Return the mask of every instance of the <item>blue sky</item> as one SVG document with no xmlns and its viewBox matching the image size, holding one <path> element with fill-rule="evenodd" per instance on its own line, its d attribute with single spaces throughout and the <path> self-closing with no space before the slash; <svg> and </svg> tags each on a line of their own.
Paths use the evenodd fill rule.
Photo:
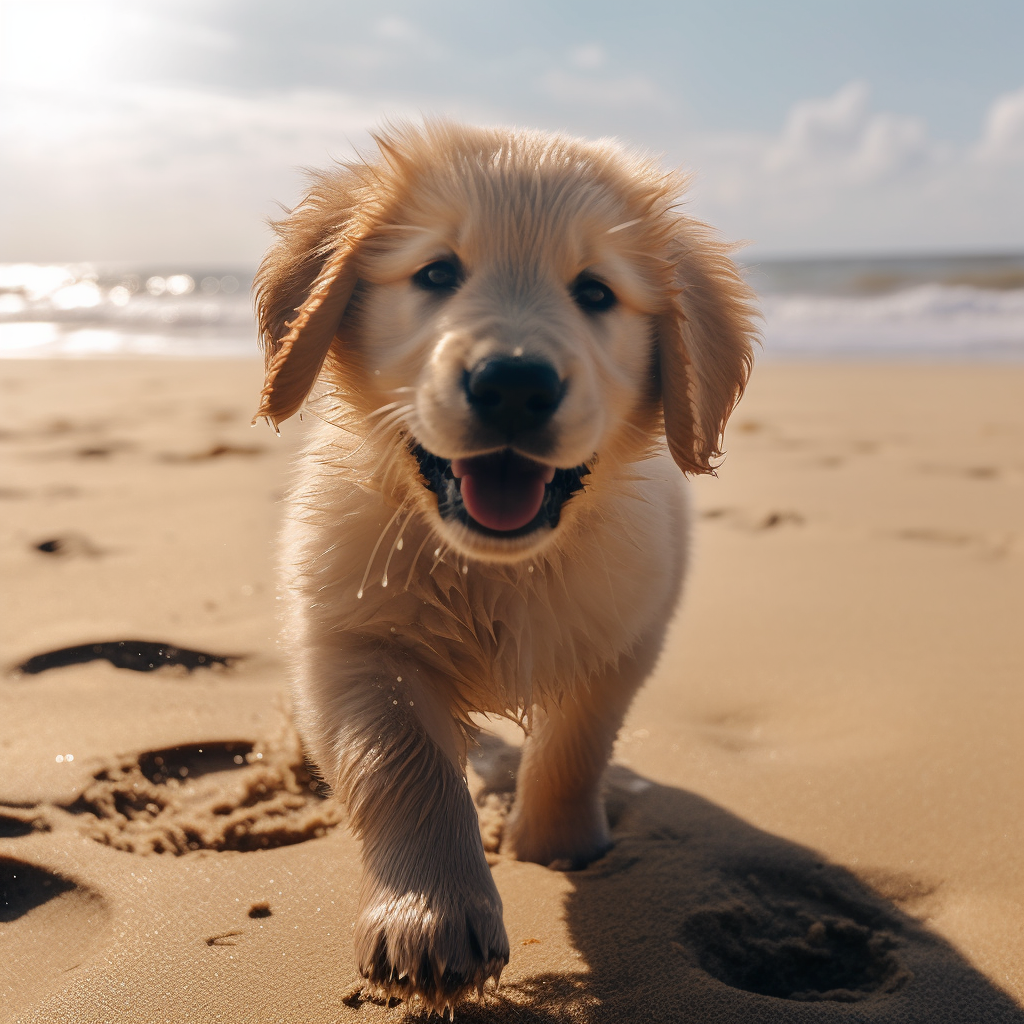
<svg viewBox="0 0 1024 1024">
<path fill-rule="evenodd" d="M 381 117 L 441 113 L 485 123 L 510 122 L 589 135 L 614 135 L 694 171 L 693 209 L 731 237 L 750 239 L 759 254 L 1024 250 L 1024 4 L 1017 2 L 813 2 L 617 3 L 469 2 L 458 0 L 356 3 L 339 0 L 0 0 L 0 259 L 253 262 L 265 244 L 274 201 L 294 202 L 302 182 L 296 167 L 346 157 Z"/>
</svg>

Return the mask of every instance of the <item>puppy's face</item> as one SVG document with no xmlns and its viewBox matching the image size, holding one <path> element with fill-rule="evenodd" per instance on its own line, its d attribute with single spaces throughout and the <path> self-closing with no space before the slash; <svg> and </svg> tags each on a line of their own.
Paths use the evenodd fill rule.
<svg viewBox="0 0 1024 1024">
<path fill-rule="evenodd" d="M 389 479 L 378 481 L 395 502 L 412 499 L 442 539 L 465 554 L 502 562 L 529 558 L 563 536 L 591 501 L 586 487 L 603 488 L 621 467 L 648 453 L 662 425 L 674 460 L 684 472 L 710 472 L 720 451 L 722 430 L 749 374 L 755 310 L 724 244 L 706 227 L 677 211 L 686 180 L 608 144 L 515 130 L 468 128 L 439 121 L 380 135 L 380 157 L 314 175 L 309 193 L 291 214 L 275 226 L 278 235 L 257 276 L 257 304 L 268 371 L 258 414 L 276 424 L 299 410 L 318 377 L 334 383 L 346 410 L 362 420 L 345 428 L 396 458 L 380 458 Z M 407 467 L 404 486 L 389 475 L 395 466 Z"/>
<path fill-rule="evenodd" d="M 626 203 L 592 181 L 570 181 L 565 170 L 547 175 L 508 168 L 442 188 L 425 175 L 391 224 L 381 225 L 362 246 L 359 261 L 360 288 L 351 309 L 353 346 L 381 408 L 394 401 L 427 490 L 420 505 L 449 544 L 476 557 L 504 560 L 528 557 L 555 540 L 597 460 L 622 446 L 629 432 L 645 437 L 636 421 L 652 415 L 657 398 L 651 317 L 660 299 L 649 268 L 637 254 L 636 218 Z"/>
</svg>

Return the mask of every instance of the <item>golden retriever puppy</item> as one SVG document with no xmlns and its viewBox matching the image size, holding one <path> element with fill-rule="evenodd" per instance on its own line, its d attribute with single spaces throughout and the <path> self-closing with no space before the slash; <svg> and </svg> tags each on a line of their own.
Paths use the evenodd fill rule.
<svg viewBox="0 0 1024 1024">
<path fill-rule="evenodd" d="M 382 132 L 375 157 L 316 174 L 302 203 L 282 221 L 257 277 L 257 307 L 268 369 L 258 415 L 276 426 L 309 401 L 318 419 L 300 463 L 281 552 L 296 717 L 309 753 L 343 802 L 362 844 L 364 875 L 355 939 L 359 970 L 390 995 L 417 995 L 438 1011 L 499 975 L 509 956 L 501 902 L 485 857 L 464 770 L 474 711 L 512 716 L 529 731 L 503 847 L 522 860 L 580 867 L 608 850 L 609 834 L 601 796 L 602 774 L 631 699 L 656 662 L 680 589 L 686 558 L 687 514 L 680 473 L 709 473 L 720 451 L 723 428 L 750 371 L 754 307 L 724 244 L 678 209 L 685 180 L 613 145 L 540 133 L 433 123 Z"/>
</svg>

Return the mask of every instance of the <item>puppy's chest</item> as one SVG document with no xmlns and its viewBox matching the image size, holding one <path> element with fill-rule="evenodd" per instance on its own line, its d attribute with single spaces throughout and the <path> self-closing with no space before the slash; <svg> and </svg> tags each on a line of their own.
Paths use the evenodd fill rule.
<svg viewBox="0 0 1024 1024">
<path fill-rule="evenodd" d="M 595 674 L 613 664 L 635 642 L 639 625 L 621 611 L 606 580 L 607 593 L 574 594 L 559 567 L 549 565 L 509 572 L 493 567 L 446 567 L 413 587 L 392 608 L 395 622 L 386 627 L 389 635 L 413 657 L 432 666 L 453 688 L 469 710 L 509 712 L 573 692 Z M 388 608 L 380 608 L 383 620 L 388 619 Z"/>
</svg>

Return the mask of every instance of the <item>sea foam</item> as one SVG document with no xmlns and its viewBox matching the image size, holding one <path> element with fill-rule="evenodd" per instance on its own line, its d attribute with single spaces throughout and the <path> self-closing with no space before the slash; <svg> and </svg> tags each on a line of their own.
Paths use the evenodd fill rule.
<svg viewBox="0 0 1024 1024">
<path fill-rule="evenodd" d="M 915 258 L 764 260 L 743 270 L 759 294 L 764 317 L 762 357 L 1024 358 L 1024 257 L 1005 256 Z M 52 265 L 23 263 L 0 265 L 0 357 L 26 358 L 128 356 L 185 357 L 256 357 L 259 351 L 250 295 L 252 272 L 246 268 L 213 269 L 197 267 L 116 268 L 82 264 Z"/>
</svg>

